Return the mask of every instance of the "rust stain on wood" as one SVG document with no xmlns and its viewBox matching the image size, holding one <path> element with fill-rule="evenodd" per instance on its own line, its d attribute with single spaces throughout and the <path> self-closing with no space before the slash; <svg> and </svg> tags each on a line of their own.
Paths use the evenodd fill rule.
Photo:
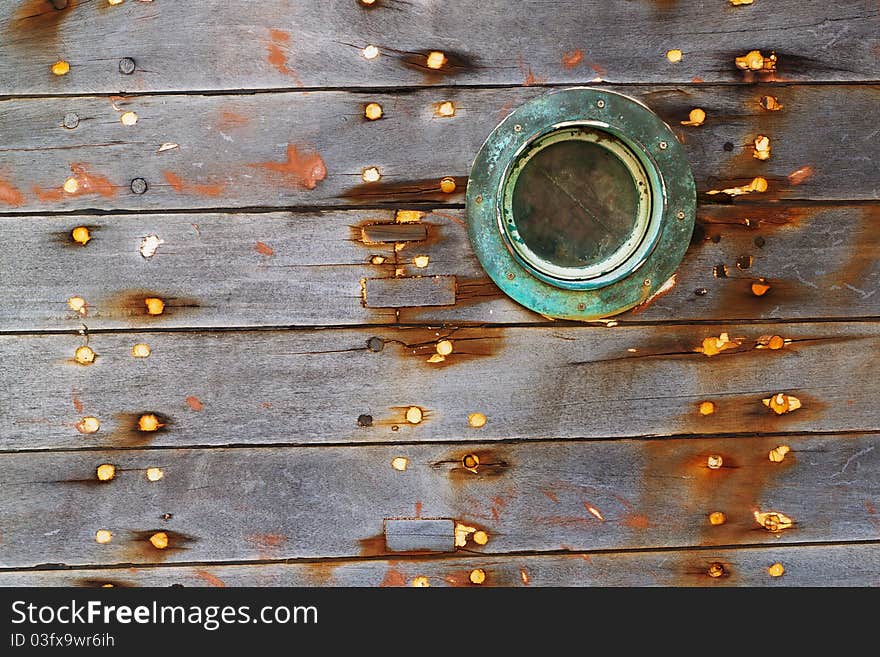
<svg viewBox="0 0 880 657">
<path fill-rule="evenodd" d="M 437 82 L 443 78 L 476 71 L 479 67 L 476 59 L 470 54 L 460 51 L 450 50 L 443 48 L 433 48 L 412 52 L 398 51 L 388 48 L 383 48 L 383 50 L 394 52 L 401 63 L 407 68 L 424 74 L 426 84 Z M 442 52 L 445 57 L 443 64 L 440 68 L 430 68 L 427 63 L 429 55 L 433 52 Z"/>
<path fill-rule="evenodd" d="M 64 9 L 57 9 L 52 0 L 24 0 L 19 6 L 7 28 L 10 43 L 25 50 L 41 52 L 57 50 L 59 37 L 60 27 L 64 20 L 69 17 L 78 4 L 78 0 L 68 0 L 67 5 Z M 28 38 L 20 38 L 22 32 L 30 33 Z"/>
<path fill-rule="evenodd" d="M 198 541 L 196 537 L 165 528 L 138 530 L 130 532 L 132 537 L 127 542 L 122 549 L 125 560 L 134 563 L 157 563 L 162 562 L 167 558 L 168 554 L 188 550 L 190 545 Z M 159 549 L 149 539 L 157 533 L 164 533 L 169 541 L 167 547 Z"/>
<path fill-rule="evenodd" d="M 148 445 L 159 435 L 169 432 L 174 424 L 174 420 L 167 414 L 154 410 L 144 410 L 137 412 L 124 412 L 115 414 L 114 419 L 116 423 L 115 429 L 111 432 L 108 438 L 109 443 L 115 446 L 128 447 L 140 447 Z M 153 431 L 143 431 L 139 425 L 139 419 L 145 415 L 153 415 L 157 418 L 159 426 Z"/>
<path fill-rule="evenodd" d="M 384 577 L 378 586 L 383 587 L 402 587 L 406 586 L 406 578 L 404 574 L 397 569 L 397 562 L 389 562 L 388 568 Z"/>
<path fill-rule="evenodd" d="M 429 368 L 443 368 L 478 359 L 496 356 L 503 348 L 505 340 L 505 332 L 502 328 L 463 327 L 435 329 L 417 328 L 403 329 L 384 338 L 386 343 L 397 345 L 404 356 L 413 358 L 417 363 Z M 437 354 L 437 344 L 443 341 L 452 342 L 452 352 L 445 355 L 443 360 L 438 362 L 428 362 L 428 359 Z"/>
<path fill-rule="evenodd" d="M 288 144 L 286 152 L 286 160 L 282 162 L 269 161 L 249 164 L 248 166 L 265 169 L 269 171 L 280 175 L 284 181 L 291 185 L 311 190 L 327 177 L 326 166 L 320 154 L 312 148 Z"/>
<path fill-rule="evenodd" d="M 200 302 L 195 298 L 164 294 L 153 290 L 127 290 L 116 294 L 98 302 L 90 307 L 90 316 L 98 318 L 128 320 L 139 323 L 146 321 L 158 322 L 165 318 L 181 315 L 191 312 L 201 307 Z M 162 313 L 155 315 L 149 314 L 145 301 L 149 298 L 158 298 L 164 302 Z"/>
<path fill-rule="evenodd" d="M 225 185 L 220 183 L 210 184 L 197 184 L 184 181 L 178 174 L 167 170 L 163 172 L 163 176 L 168 185 L 176 192 L 182 194 L 188 193 L 199 196 L 212 197 L 217 197 L 223 194 Z"/>
<path fill-rule="evenodd" d="M 349 188 L 341 193 L 343 199 L 374 202 L 378 200 L 384 202 L 407 201 L 422 201 L 449 202 L 454 198 L 461 198 L 467 186 L 468 176 L 438 176 L 437 178 L 403 181 L 391 181 L 384 177 L 380 181 L 372 183 L 365 183 Z M 447 177 L 454 179 L 456 191 L 450 194 L 443 192 L 440 188 L 440 180 Z"/>
<path fill-rule="evenodd" d="M 482 479 L 493 479 L 507 474 L 513 466 L 508 453 L 500 448 L 492 448 L 470 449 L 464 448 L 452 451 L 441 459 L 431 464 L 432 468 L 438 470 L 447 470 L 449 481 L 454 484 L 466 484 Z M 464 459 L 473 455 L 478 459 L 478 466 L 471 468 L 466 467 Z M 496 498 L 493 503 L 497 510 L 499 504 Z M 502 502 L 499 506 L 504 506 L 506 502 Z"/>
<path fill-rule="evenodd" d="M 338 562 L 310 562 L 305 564 L 305 568 L 307 575 L 312 581 L 312 585 L 317 586 L 325 586 L 332 585 L 335 571 L 341 564 Z"/>
</svg>

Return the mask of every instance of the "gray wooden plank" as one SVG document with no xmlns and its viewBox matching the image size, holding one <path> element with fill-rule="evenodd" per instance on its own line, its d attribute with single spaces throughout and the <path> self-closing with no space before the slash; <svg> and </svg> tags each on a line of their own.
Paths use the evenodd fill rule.
<svg viewBox="0 0 880 657">
<path fill-rule="evenodd" d="M 385 550 L 389 552 L 453 552 L 455 548 L 454 520 L 448 519 L 389 518 L 384 521 Z"/>
<path fill-rule="evenodd" d="M 415 276 L 413 277 L 376 278 L 369 278 L 365 280 L 364 293 L 364 301 L 367 308 L 390 308 L 432 306 L 453 306 L 456 301 L 456 280 L 454 276 Z"/>
<path fill-rule="evenodd" d="M 510 300 L 488 279 L 470 248 L 463 210 L 428 210 L 417 224 L 396 224 L 393 210 L 304 213 L 0 217 L 0 243 L 17 247 L 0 249 L 0 272 L 13 301 L 0 304 L 0 330 L 75 330 L 84 324 L 91 329 L 250 326 L 385 324 L 399 320 L 406 323 L 526 323 L 547 321 Z M 675 287 L 648 305 L 615 318 L 619 322 L 880 317 L 880 260 L 880 205 L 771 205 L 701 206 L 694 240 L 677 272 Z M 390 278 L 396 275 L 456 278 L 456 305 L 398 309 L 366 308 L 362 294 L 366 279 Z M 150 295 L 168 299 L 163 315 L 148 316 L 142 299 Z M 142 240 L 151 234 L 165 240 L 147 260 L 139 253 Z M 378 233 L 419 238 L 409 242 L 364 240 L 363 225 L 369 226 L 371 239 Z M 85 247 L 73 242 L 71 231 L 78 226 L 89 227 L 91 239 Z M 85 317 L 69 310 L 66 299 L 78 295 L 88 303 Z M 751 284 L 764 278 L 771 289 L 760 298 L 752 292 Z M 400 303 L 424 305 L 427 298 L 414 297 Z"/>
<path fill-rule="evenodd" d="M 221 445 L 529 439 L 843 431 L 880 430 L 874 355 L 880 348 L 880 332 L 875 322 L 787 324 L 662 325 L 637 327 L 407 328 L 91 334 L 87 343 L 97 357 L 90 366 L 74 362 L 75 352 L 86 340 L 77 335 L 0 336 L 0 389 L 6 391 L 0 403 L 3 420 L 0 449 L 13 450 Z M 761 403 L 779 392 L 797 397 L 802 407 L 779 415 Z M 731 343 L 725 351 L 710 357 L 696 350 L 726 334 Z M 97 433 L 81 433 L 76 427 L 83 417 L 96 417 L 101 423 Z M 157 416 L 159 431 L 139 430 L 141 415 Z M 132 347 L 143 342 L 153 349 L 149 358 L 133 358 Z M 702 401 L 712 401 L 715 411 L 705 416 L 698 411 Z M 763 347 L 775 335 L 782 348 Z"/>
<path fill-rule="evenodd" d="M 849 587 L 880 586 L 880 551 L 875 544 L 836 544 L 832 545 L 763 546 L 758 548 L 651 551 L 626 553 L 604 552 L 586 552 L 563 555 L 467 556 L 452 558 L 335 561 L 217 565 L 13 571 L 0 572 L 0 586 L 32 587 L 37 586 L 100 587 L 182 586 L 195 587 L 277 586 L 412 586 L 416 578 L 427 577 L 430 586 L 475 586 L 470 574 L 476 570 L 483 571 L 482 587 L 563 586 L 695 586 L 718 587 L 743 586 L 845 586 Z M 722 566 L 721 576 L 713 577 L 708 572 L 716 563 Z M 782 564 L 782 575 L 770 575 L 769 568 Z"/>
<path fill-rule="evenodd" d="M 447 0 L 443 2 L 380 0 L 368 9 L 355 0 L 326 0 L 320 3 L 290 3 L 283 0 L 268 0 L 258 3 L 204 0 L 196 5 L 176 2 L 126 3 L 112 8 L 105 2 L 69 1 L 64 11 L 54 11 L 48 0 L 24 0 L 0 6 L 0 94 L 26 94 L 348 86 L 582 83 L 599 78 L 615 82 L 690 82 L 694 77 L 717 82 L 742 82 L 753 78 L 735 67 L 735 58 L 755 48 L 778 53 L 777 72 L 761 77 L 779 81 L 876 81 L 880 76 L 876 54 L 878 23 L 876 4 L 867 0 L 842 0 L 817 6 L 797 0 L 775 0 L 741 8 L 713 0 L 687 2 L 526 1 L 513 12 L 503 0 L 484 1 L 477 12 L 468 0 Z M 433 50 L 445 51 L 447 63 L 437 71 L 428 68 L 426 55 Z M 59 57 L 71 62 L 71 72 L 58 79 L 48 69 Z M 381 52 L 374 60 L 365 60 L 360 51 L 371 43 Z M 135 59 L 133 74 L 120 74 L 120 58 Z M 682 49 L 684 58 L 674 65 L 665 57 L 669 49 Z"/>
<path fill-rule="evenodd" d="M 134 450 L 1 454 L 4 477 L 0 485 L 0 514 L 4 518 L 0 566 L 14 569 L 45 564 L 102 565 L 390 555 L 382 528 L 387 517 L 453 518 L 463 537 L 456 548 L 467 553 L 498 554 L 526 551 L 588 551 L 606 549 L 824 542 L 877 539 L 880 492 L 880 434 L 785 436 L 791 450 L 780 464 L 769 461 L 768 452 L 780 444 L 779 437 L 685 438 L 680 439 L 449 445 L 420 444 L 358 447 Z M 773 533 L 755 519 L 755 512 L 784 514 L 792 525 Z M 97 466 L 114 464 L 117 478 L 107 482 L 96 481 Z M 460 461 L 469 452 L 480 456 L 476 474 L 465 469 Z M 718 453 L 726 464 L 716 471 L 707 467 L 707 455 Z M 160 531 L 167 537 L 168 547 L 157 550 L 149 539 Z M 150 482 L 144 472 L 151 467 L 161 467 L 164 477 Z M 708 515 L 723 511 L 727 522 L 712 526 Z M 98 530 L 112 531 L 110 543 L 96 543 Z M 391 467 L 394 457 L 408 458 L 406 471 Z"/>
<path fill-rule="evenodd" d="M 394 93 L 358 93 L 334 91 L 245 95 L 97 97 L 0 100 L 0 134 L 4 134 L 0 211 L 149 210 L 260 207 L 374 206 L 378 204 L 462 203 L 471 162 L 488 134 L 512 108 L 547 91 L 539 88 L 462 89 L 446 88 Z M 769 181 L 766 193 L 746 195 L 745 201 L 877 199 L 880 189 L 872 162 L 879 156 L 873 116 L 880 87 L 868 85 L 762 86 L 741 87 L 694 85 L 686 87 L 628 87 L 628 91 L 673 125 L 691 161 L 700 192 L 743 186 L 759 175 Z M 772 155 L 765 163 L 753 157 L 755 138 L 760 134 L 771 137 Z M 703 108 L 709 117 L 700 128 L 680 126 L 694 106 Z M 363 115 L 364 104 L 372 101 L 381 103 L 386 113 L 380 121 L 367 121 Z M 433 106 L 446 99 L 457 106 L 455 117 L 438 119 Z M 770 92 L 785 106 L 780 112 L 763 110 L 759 100 Z M 64 117 L 73 112 L 80 118 L 76 129 L 63 128 Z M 364 171 L 376 167 L 382 177 L 376 182 L 363 182 Z M 440 181 L 449 176 L 457 183 L 453 192 L 441 192 Z M 138 123 L 127 127 L 120 120 L 125 112 L 136 112 Z M 73 194 L 62 189 L 68 178 L 78 181 Z M 720 195 L 704 197 L 716 203 L 725 197 Z M 159 152 L 163 144 L 179 145 Z"/>
</svg>

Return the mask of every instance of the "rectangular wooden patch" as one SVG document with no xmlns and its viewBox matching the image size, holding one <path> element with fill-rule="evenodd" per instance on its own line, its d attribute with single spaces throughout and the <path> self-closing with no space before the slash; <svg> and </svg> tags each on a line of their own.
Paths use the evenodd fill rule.
<svg viewBox="0 0 880 657">
<path fill-rule="evenodd" d="M 456 276 L 434 276 L 430 277 L 369 278 L 365 282 L 365 302 L 367 307 L 374 308 L 393 308 L 431 306 L 450 306 L 455 304 L 456 298 Z"/>
<path fill-rule="evenodd" d="M 418 223 L 379 223 L 365 226 L 362 227 L 362 241 L 366 244 L 423 241 L 427 238 L 428 227 L 424 224 Z"/>
<path fill-rule="evenodd" d="M 411 551 L 426 552 L 454 552 L 454 523 L 452 519 L 425 519 L 414 518 L 410 519 L 385 519 L 385 533 L 386 549 L 391 552 L 407 552 Z"/>
</svg>

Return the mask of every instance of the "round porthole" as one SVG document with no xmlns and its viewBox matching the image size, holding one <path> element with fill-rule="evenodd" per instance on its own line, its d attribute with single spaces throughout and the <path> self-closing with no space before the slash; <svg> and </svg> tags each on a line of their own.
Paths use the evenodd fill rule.
<svg viewBox="0 0 880 657">
<path fill-rule="evenodd" d="M 640 102 L 616 93 L 587 87 L 555 91 L 519 107 L 495 128 L 474 160 L 467 191 L 468 230 L 475 252 L 489 277 L 516 302 L 551 318 L 595 319 L 620 313 L 647 300 L 671 277 L 687 249 L 694 225 L 696 197 L 693 177 L 682 148 L 669 127 Z"/>
</svg>

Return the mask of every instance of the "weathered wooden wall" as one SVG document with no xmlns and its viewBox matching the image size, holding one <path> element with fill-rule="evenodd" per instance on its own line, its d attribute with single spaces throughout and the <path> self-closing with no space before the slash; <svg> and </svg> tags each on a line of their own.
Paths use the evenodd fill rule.
<svg viewBox="0 0 880 657">
<path fill-rule="evenodd" d="M 0 585 L 406 585 L 423 575 L 434 585 L 469 585 L 472 569 L 484 569 L 487 585 L 879 585 L 880 421 L 876 402 L 880 305 L 880 140 L 875 117 L 880 91 L 880 7 L 872 0 L 827 4 L 762 0 L 737 8 L 723 0 L 675 1 L 489 2 L 379 0 L 368 8 L 356 0 L 170 3 L 25 0 L 0 7 Z M 513 303 L 487 279 L 469 247 L 463 201 L 471 160 L 494 125 L 513 108 L 554 86 L 594 84 L 642 99 L 674 128 L 692 163 L 699 193 L 698 221 L 692 244 L 668 293 L 613 320 L 583 325 L 550 321 Z M 733 61 L 753 49 L 777 56 L 776 72 L 741 72 Z M 803 407 L 778 416 L 761 402 L 779 392 L 796 397 Z M 739 345 L 714 356 L 699 352 L 704 340 L 727 333 Z M 759 175 L 768 181 L 768 191 L 737 196 L 709 192 L 745 185 Z M 772 156 L 763 162 L 753 158 L 753 140 L 760 134 L 771 137 Z M 695 106 L 708 113 L 701 127 L 681 125 Z M 431 49 L 448 55 L 439 72 L 425 65 Z M 92 364 L 76 363 L 75 350 L 87 344 L 96 356 Z M 454 349 L 442 362 L 428 362 L 443 339 Z M 762 513 L 782 514 L 792 526 L 764 525 Z M 149 258 L 140 249 L 148 235 L 164 240 Z M 148 540 L 155 531 L 168 534 L 169 547 L 156 550 Z M 83 416 L 100 420 L 96 434 L 77 431 Z M 146 313 L 149 296 L 166 302 L 161 316 Z M 159 431 L 138 429 L 143 414 L 156 415 Z M 96 480 L 101 463 L 116 467 L 113 481 Z M 371 101 L 384 108 L 380 121 L 363 117 Z M 90 229 L 85 246 L 70 237 L 76 226 Z M 133 358 L 134 344 L 150 345 L 149 358 Z M 368 166 L 380 170 L 380 182 L 361 180 Z M 781 444 L 791 449 L 779 463 L 768 457 Z M 454 117 L 437 114 L 442 101 L 455 103 Z M 57 60 L 70 62 L 69 74 L 50 73 Z M 114 534 L 108 545 L 94 541 L 101 528 Z M 445 176 L 457 182 L 452 194 L 439 190 Z M 760 103 L 766 95 L 783 105 L 773 112 Z M 372 43 L 380 55 L 368 61 L 360 51 Z M 165 476 L 149 482 L 145 470 L 157 467 Z"/>
</svg>

